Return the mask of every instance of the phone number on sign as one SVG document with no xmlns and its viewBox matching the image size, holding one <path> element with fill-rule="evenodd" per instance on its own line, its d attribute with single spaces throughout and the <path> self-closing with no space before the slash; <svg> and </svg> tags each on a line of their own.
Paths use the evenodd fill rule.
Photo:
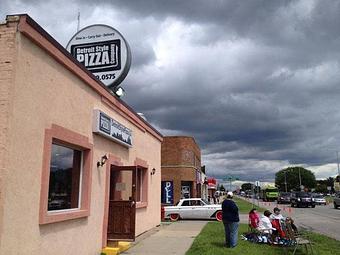
<svg viewBox="0 0 340 255">
<path fill-rule="evenodd" d="M 115 74 L 103 74 L 101 75 L 95 75 L 97 79 L 101 80 L 99 81 L 113 79 L 115 78 Z"/>
</svg>

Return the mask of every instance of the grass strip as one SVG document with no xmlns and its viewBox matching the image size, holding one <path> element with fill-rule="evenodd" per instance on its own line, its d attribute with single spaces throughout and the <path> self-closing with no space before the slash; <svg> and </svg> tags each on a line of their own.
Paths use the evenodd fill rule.
<svg viewBox="0 0 340 255">
<path fill-rule="evenodd" d="M 234 197 L 233 199 L 237 205 L 239 209 L 239 213 L 244 214 L 248 214 L 249 212 L 252 208 L 256 208 L 258 212 L 263 212 L 267 209 L 256 206 L 258 205 L 253 205 L 253 204 L 245 200 L 240 198 Z"/>
<path fill-rule="evenodd" d="M 222 223 L 218 222 L 209 222 L 195 239 L 191 247 L 187 252 L 186 255 L 217 255 L 221 254 L 240 255 L 281 255 L 285 254 L 282 247 L 267 245 L 269 244 L 259 244 L 239 239 L 236 247 L 232 249 L 224 247 L 224 228 Z M 313 247 L 317 254 L 328 255 L 340 255 L 340 242 L 336 240 L 316 233 L 308 232 L 309 239 L 313 242 Z M 239 235 L 248 231 L 248 227 L 247 224 L 240 224 Z M 305 254 L 305 250 L 301 247 L 299 247 L 295 255 L 300 255 Z M 289 249 L 290 255 L 294 249 L 291 246 Z"/>
</svg>

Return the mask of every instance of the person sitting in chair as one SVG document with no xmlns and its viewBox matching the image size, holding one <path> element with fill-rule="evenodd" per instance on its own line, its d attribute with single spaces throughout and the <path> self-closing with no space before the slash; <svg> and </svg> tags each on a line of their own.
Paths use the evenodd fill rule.
<svg viewBox="0 0 340 255">
<path fill-rule="evenodd" d="M 277 207 L 276 206 L 273 210 L 273 214 L 270 215 L 270 219 L 272 220 L 277 219 L 281 221 L 281 220 L 285 220 L 285 218 L 280 212 L 281 210 Z"/>
<path fill-rule="evenodd" d="M 257 229 L 258 228 L 260 219 L 257 213 L 257 212 L 256 208 L 253 208 L 249 213 L 248 218 L 249 222 L 249 226 L 251 230 Z"/>
<path fill-rule="evenodd" d="M 280 212 L 281 210 L 279 208 L 275 207 L 273 210 L 273 212 L 275 213 L 271 214 L 270 218 L 272 222 L 272 226 L 275 220 L 279 220 L 279 222 L 285 221 L 285 222 L 290 224 L 295 233 L 299 232 L 298 231 L 297 228 L 294 223 L 294 220 L 292 218 L 288 217 L 284 217 Z"/>
<path fill-rule="evenodd" d="M 272 226 L 270 219 L 270 215 L 273 214 L 269 211 L 267 210 L 262 214 L 260 219 L 258 228 L 257 228 L 260 232 L 268 234 L 271 234 L 273 230 L 277 230 Z"/>
</svg>

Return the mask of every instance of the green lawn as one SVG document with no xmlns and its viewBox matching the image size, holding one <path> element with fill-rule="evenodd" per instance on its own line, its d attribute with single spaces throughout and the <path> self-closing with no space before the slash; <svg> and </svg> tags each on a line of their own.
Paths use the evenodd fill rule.
<svg viewBox="0 0 340 255">
<path fill-rule="evenodd" d="M 201 233 L 195 239 L 191 247 L 187 252 L 186 255 L 217 255 L 221 254 L 254 255 L 283 255 L 284 251 L 282 247 L 271 246 L 267 244 L 258 244 L 239 239 L 236 247 L 232 249 L 224 247 L 224 231 L 223 224 L 219 222 L 209 222 L 203 229 Z M 314 251 L 321 255 L 340 255 L 340 242 L 322 235 L 308 232 L 310 239 L 313 243 Z M 247 231 L 248 226 L 245 224 L 240 224 L 239 235 Z M 300 247 L 296 253 L 298 255 L 305 254 L 304 250 Z M 290 254 L 293 252 L 290 249 Z"/>
<path fill-rule="evenodd" d="M 244 214 L 248 214 L 249 212 L 254 206 L 253 204 L 245 200 L 240 198 L 234 197 L 233 199 L 239 208 L 239 213 Z M 259 208 L 256 204 L 255 207 L 259 212 L 264 212 L 265 209 L 263 208 Z"/>
</svg>

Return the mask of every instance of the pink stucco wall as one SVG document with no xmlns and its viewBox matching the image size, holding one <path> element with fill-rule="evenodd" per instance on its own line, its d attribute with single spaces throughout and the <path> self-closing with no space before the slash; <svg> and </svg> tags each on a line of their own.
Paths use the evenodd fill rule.
<svg viewBox="0 0 340 255">
<path fill-rule="evenodd" d="M 99 254 L 102 246 L 105 209 L 106 185 L 107 171 L 103 168 L 96 168 L 96 162 L 105 154 L 111 154 L 121 159 L 123 165 L 133 165 L 136 159 L 141 159 L 147 162 L 149 169 L 156 168 L 156 174 L 152 176 L 148 173 L 148 207 L 137 209 L 136 220 L 136 235 L 144 232 L 160 223 L 160 165 L 161 137 L 156 136 L 133 121 L 90 86 L 44 50 L 44 45 L 39 46 L 26 36 L 3 24 L 0 28 L 0 56 L 6 56 L 12 63 L 5 65 L 0 63 L 0 167 L 0 254 L 16 254 L 13 249 L 24 249 L 25 254 L 83 254 Z M 39 207 L 45 130 L 50 128 L 54 124 L 86 137 L 93 146 L 93 154 L 91 186 L 91 199 L 90 216 L 82 218 L 44 225 L 39 225 Z M 117 143 L 92 133 L 92 121 L 93 109 L 99 109 L 132 130 L 133 134 L 133 147 L 129 149 Z"/>
</svg>

